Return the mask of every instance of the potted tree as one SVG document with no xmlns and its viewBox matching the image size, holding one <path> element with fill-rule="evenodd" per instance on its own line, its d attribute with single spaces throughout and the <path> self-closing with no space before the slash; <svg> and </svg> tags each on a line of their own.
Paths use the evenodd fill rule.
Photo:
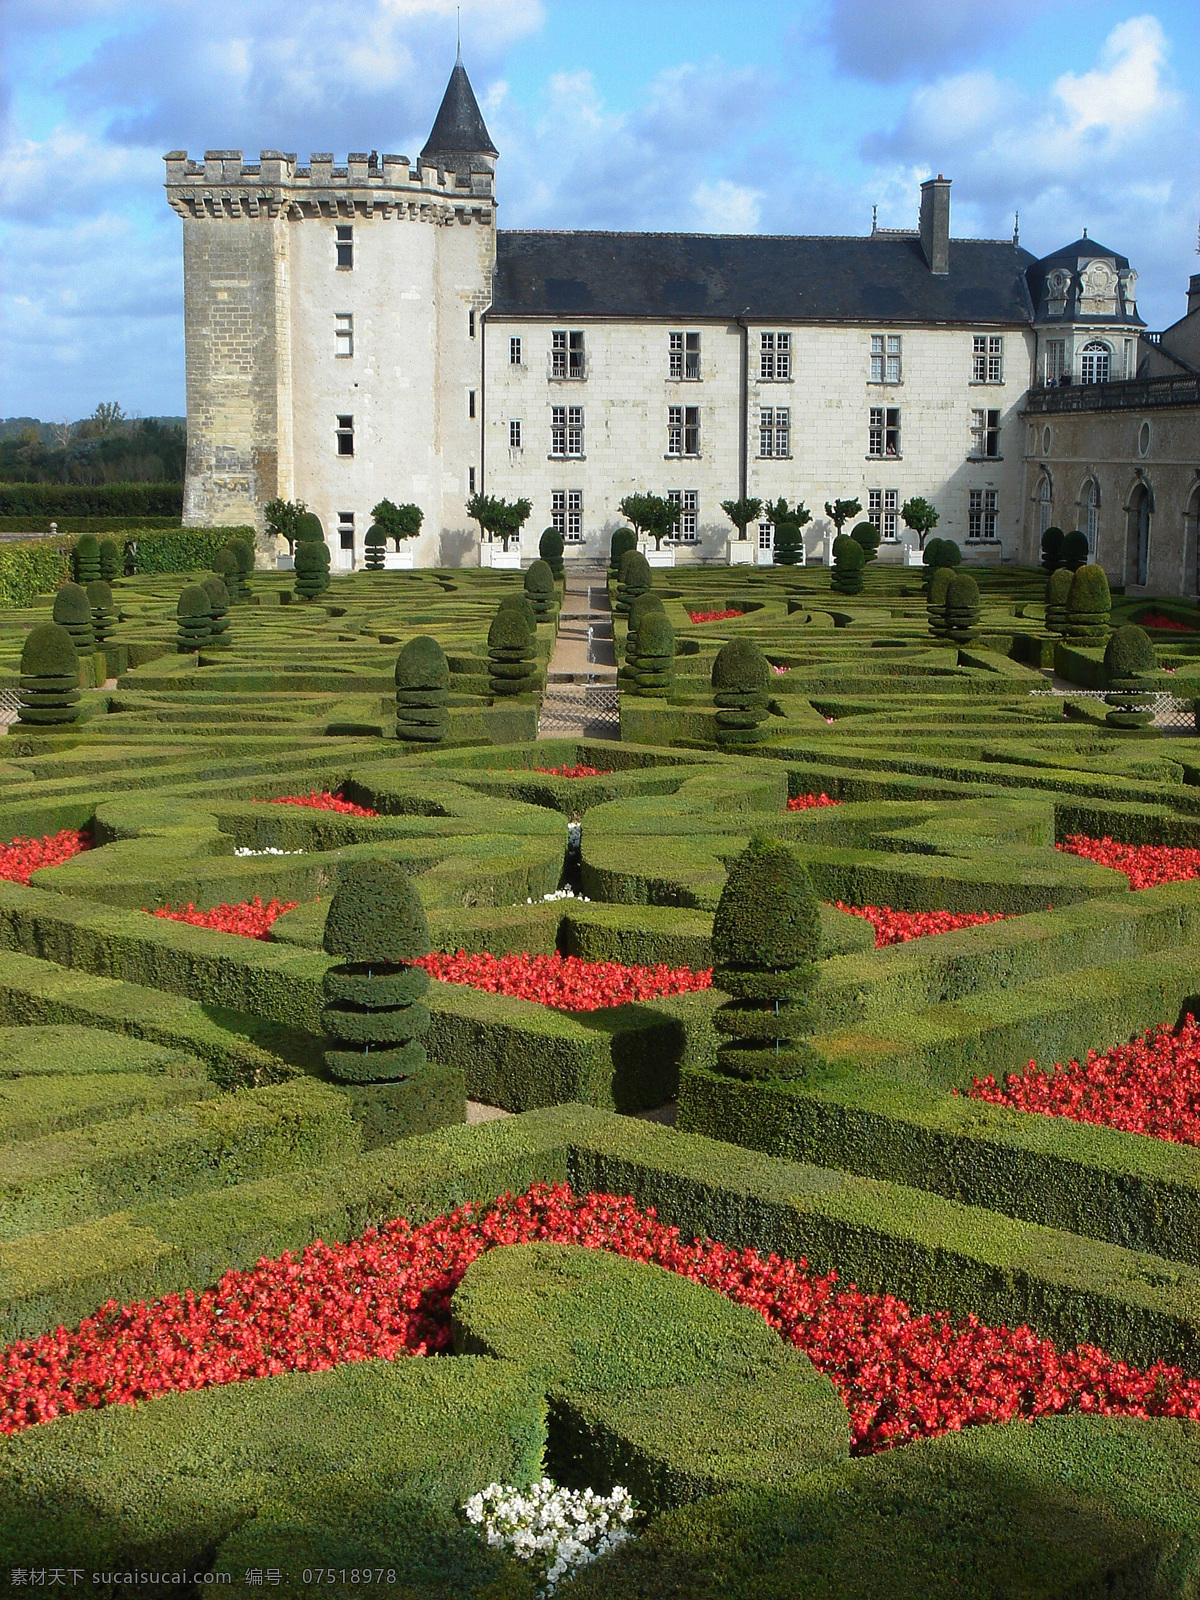
<svg viewBox="0 0 1200 1600">
<path fill-rule="evenodd" d="M 307 512 L 307 507 L 304 501 L 286 501 L 280 498 L 275 498 L 264 505 L 264 515 L 267 532 L 285 540 L 288 547 L 287 555 L 281 553 L 277 555 L 277 570 L 293 570 L 298 519 Z"/>
<path fill-rule="evenodd" d="M 680 506 L 667 498 L 650 493 L 635 493 L 623 498 L 619 506 L 620 511 L 645 539 L 653 538 L 655 548 L 644 552 L 651 567 L 672 567 L 676 564 L 674 547 L 662 548 L 663 539 L 669 539 L 676 529 L 680 513 Z"/>
<path fill-rule="evenodd" d="M 520 543 L 521 528 L 531 513 L 532 503 L 524 497 L 510 502 L 501 497 L 476 494 L 469 499 L 466 507 L 468 515 L 481 526 L 481 565 L 498 569 L 519 570 L 521 562 Z M 496 550 L 494 542 L 498 536 L 502 542 L 502 549 Z M 516 549 L 509 549 L 512 538 L 517 540 Z"/>
<path fill-rule="evenodd" d="M 752 564 L 755 559 L 754 553 L 757 548 L 757 541 L 749 541 L 746 530 L 749 524 L 757 522 L 763 509 L 761 499 L 751 497 L 735 500 L 724 500 L 721 507 L 737 530 L 737 539 L 729 541 L 729 564 Z"/>
<path fill-rule="evenodd" d="M 372 509 L 373 525 L 384 533 L 385 539 L 395 541 L 395 551 L 384 550 L 383 565 L 385 570 L 411 570 L 415 564 L 412 547 L 401 548 L 402 544 L 418 536 L 423 520 L 423 512 L 418 505 L 411 503 L 397 505 L 384 498 Z"/>
</svg>

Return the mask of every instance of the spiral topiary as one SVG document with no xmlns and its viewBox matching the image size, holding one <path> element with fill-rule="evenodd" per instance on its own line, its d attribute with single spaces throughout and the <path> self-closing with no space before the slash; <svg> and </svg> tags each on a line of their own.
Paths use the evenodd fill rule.
<svg viewBox="0 0 1200 1600">
<path fill-rule="evenodd" d="M 180 595 L 177 607 L 178 630 L 177 645 L 179 653 L 191 653 L 207 647 L 212 637 L 211 618 L 211 603 L 205 589 L 199 584 L 185 586 Z"/>
<path fill-rule="evenodd" d="M 861 545 L 851 537 L 842 534 L 835 543 L 835 565 L 831 580 L 831 587 L 839 593 L 851 595 L 861 593 L 864 581 L 863 573 L 866 562 L 866 555 Z"/>
<path fill-rule="evenodd" d="M 768 715 L 768 691 L 771 677 L 769 665 L 761 650 L 751 640 L 735 639 L 723 646 L 714 660 L 711 677 L 716 707 L 716 739 L 722 745 L 743 745 L 758 742 L 767 736 L 762 726 Z"/>
<path fill-rule="evenodd" d="M 637 650 L 633 692 L 640 696 L 664 698 L 669 694 L 673 684 L 675 653 L 675 634 L 669 621 L 663 610 L 652 610 L 641 619 L 637 636 Z"/>
<path fill-rule="evenodd" d="M 619 613 L 628 613 L 630 605 L 635 598 L 650 591 L 653 581 L 652 570 L 645 555 L 635 549 L 622 557 L 622 576 L 613 610 Z"/>
<path fill-rule="evenodd" d="M 229 597 L 225 581 L 215 572 L 202 580 L 201 585 L 210 602 L 210 635 L 207 648 L 224 648 L 230 646 L 229 627 Z"/>
<path fill-rule="evenodd" d="M 386 550 L 386 531 L 377 523 L 373 522 L 367 531 L 365 539 L 365 565 L 368 570 L 376 571 L 383 569 Z"/>
<path fill-rule="evenodd" d="M 91 607 L 86 590 L 76 583 L 67 583 L 60 588 L 55 598 L 52 611 L 52 620 L 67 630 L 79 655 L 84 656 L 93 653 L 96 647 Z"/>
<path fill-rule="evenodd" d="M 313 541 L 297 542 L 294 561 L 295 576 L 294 590 L 301 599 L 312 601 L 329 588 L 329 569 L 328 550 L 323 540 L 319 544 Z"/>
<path fill-rule="evenodd" d="M 524 577 L 524 592 L 534 607 L 539 622 L 551 620 L 554 616 L 556 596 L 554 574 L 548 562 L 539 558 L 531 564 Z"/>
<path fill-rule="evenodd" d="M 1061 634 L 1065 633 L 1066 623 L 1066 602 L 1074 576 L 1068 568 L 1059 566 L 1047 580 L 1045 596 L 1045 616 L 1047 629 Z"/>
<path fill-rule="evenodd" d="M 490 627 L 488 636 L 489 684 L 493 696 L 507 697 L 529 692 L 536 686 L 536 656 L 533 635 L 520 611 L 509 608 L 499 610 Z"/>
<path fill-rule="evenodd" d="M 559 530 L 552 526 L 544 529 L 539 541 L 539 555 L 550 567 L 556 581 L 565 577 L 565 570 L 563 557 L 565 545 L 563 537 Z"/>
<path fill-rule="evenodd" d="M 816 984 L 821 935 L 820 911 L 811 878 L 791 849 L 777 841 L 756 835 L 732 864 L 713 919 L 713 985 L 732 997 L 713 1014 L 713 1026 L 724 1038 L 717 1051 L 717 1071 L 741 1079 L 804 1079 L 818 1060 L 805 1041 L 815 1022 L 807 997 Z"/>
<path fill-rule="evenodd" d="M 18 688 L 18 722 L 26 726 L 51 727 L 72 723 L 76 719 L 79 699 L 80 668 L 79 657 L 70 633 L 61 625 L 52 622 L 36 626 L 26 637 L 22 650 Z"/>
<path fill-rule="evenodd" d="M 773 551 L 773 563 L 779 565 L 794 566 L 802 563 L 803 537 L 801 525 L 794 520 L 784 519 L 776 524 Z"/>
<path fill-rule="evenodd" d="M 430 986 L 427 972 L 411 963 L 429 952 L 430 940 L 425 912 L 410 877 L 398 863 L 385 860 L 354 861 L 342 869 L 329 909 L 323 937 L 324 952 L 340 959 L 324 974 L 322 1024 L 332 1046 L 325 1053 L 326 1070 L 339 1082 L 356 1085 L 392 1082 L 409 1078 L 427 1064 L 421 1037 L 429 1028 L 430 1014 L 421 1001 Z"/>
<path fill-rule="evenodd" d="M 90 608 L 94 635 L 98 645 L 102 645 L 110 636 L 116 620 L 116 609 L 110 585 L 101 578 L 88 583 L 86 592 Z"/>
<path fill-rule="evenodd" d="M 930 573 L 927 597 L 927 615 L 930 631 L 935 637 L 946 638 L 947 629 L 945 603 L 947 590 L 954 574 L 953 569 L 949 567 L 938 567 Z"/>
<path fill-rule="evenodd" d="M 968 573 L 954 572 L 947 587 L 945 601 L 946 632 L 954 642 L 961 645 L 968 645 L 977 635 L 980 616 L 980 592 L 976 580 Z"/>
<path fill-rule="evenodd" d="M 1080 566 L 1074 571 L 1065 598 L 1063 633 L 1074 644 L 1096 646 L 1103 644 L 1108 637 L 1111 612 L 1111 595 L 1106 574 L 1100 566 L 1092 564 Z"/>
<path fill-rule="evenodd" d="M 255 561 L 254 549 L 251 543 L 243 537 L 234 535 L 227 542 L 227 548 L 231 550 L 237 562 L 239 571 L 239 599 L 244 600 L 251 594 L 250 579 L 254 571 Z"/>
<path fill-rule="evenodd" d="M 1064 535 L 1061 550 L 1061 562 L 1073 573 L 1087 562 L 1089 553 L 1086 534 L 1079 530 L 1074 530 Z"/>
<path fill-rule="evenodd" d="M 1111 708 L 1106 715 L 1106 723 L 1117 728 L 1136 728 L 1148 726 L 1153 720 L 1154 698 L 1157 680 L 1157 659 L 1153 644 L 1144 628 L 1130 624 L 1117 629 L 1110 637 L 1105 649 L 1104 660 L 1108 681 L 1105 703 Z"/>
<path fill-rule="evenodd" d="M 638 661 L 638 633 L 642 622 L 651 611 L 664 612 L 662 598 L 650 590 L 632 600 L 629 610 L 623 663 L 618 672 L 618 678 L 624 680 L 631 687 L 636 680 Z"/>
<path fill-rule="evenodd" d="M 621 557 L 625 552 L 637 549 L 638 541 L 636 533 L 628 527 L 618 528 L 613 534 L 610 543 L 610 566 L 619 574 L 619 568 Z"/>
<path fill-rule="evenodd" d="M 84 533 L 79 538 L 75 546 L 73 563 L 76 581 L 85 588 L 88 583 L 101 579 L 100 549 L 99 540 L 94 534 Z"/>
<path fill-rule="evenodd" d="M 100 572 L 102 580 L 111 584 L 123 575 L 123 563 L 121 550 L 114 539 L 106 538 L 101 540 L 99 548 Z"/>
<path fill-rule="evenodd" d="M 226 545 L 215 553 L 212 563 L 212 572 L 221 579 L 226 590 L 228 605 L 237 604 L 240 597 L 240 569 L 235 553 Z"/>
<path fill-rule="evenodd" d="M 397 737 L 403 741 L 433 744 L 443 742 L 449 730 L 449 718 L 447 708 L 450 674 L 446 656 L 439 642 L 430 636 L 420 636 L 411 640 L 401 649 L 396 662 L 395 675 L 397 715 L 396 726 Z"/>
</svg>

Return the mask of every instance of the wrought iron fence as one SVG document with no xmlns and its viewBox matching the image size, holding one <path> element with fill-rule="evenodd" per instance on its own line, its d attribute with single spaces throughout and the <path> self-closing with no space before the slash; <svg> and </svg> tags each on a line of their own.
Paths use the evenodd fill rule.
<svg viewBox="0 0 1200 1600">
<path fill-rule="evenodd" d="M 1182 733 L 1196 733 L 1196 716 L 1191 699 L 1181 698 L 1166 691 L 1153 695 L 1153 726 Z M 1053 688 L 1042 690 L 1030 690 L 1032 697 L 1053 697 L 1061 699 L 1105 701 L 1107 691 L 1075 689 L 1066 690 Z"/>
</svg>

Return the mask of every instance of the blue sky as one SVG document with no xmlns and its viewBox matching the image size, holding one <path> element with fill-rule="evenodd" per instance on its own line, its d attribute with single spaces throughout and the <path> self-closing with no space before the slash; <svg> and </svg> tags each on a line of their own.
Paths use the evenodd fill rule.
<svg viewBox="0 0 1200 1600">
<path fill-rule="evenodd" d="M 463 54 L 498 149 L 502 225 L 863 234 L 876 204 L 883 226 L 913 225 L 919 179 L 937 169 L 953 177 L 953 232 L 1007 238 L 1019 208 L 1022 243 L 1039 254 L 1088 232 L 1129 257 L 1140 274 L 1139 307 L 1155 328 L 1180 316 L 1187 277 L 1195 270 L 1200 190 L 1200 7 L 1192 0 L 1040 0 L 770 0 L 733 6 L 701 0 L 463 0 Z M 162 154 L 170 148 L 264 148 L 398 151 L 415 157 L 430 127 L 454 54 L 456 0 L 4 0 L 0 21 L 4 74 L 0 96 L 0 414 L 73 419 L 114 398 L 133 414 L 183 412 L 181 225 L 162 201 Z"/>
</svg>

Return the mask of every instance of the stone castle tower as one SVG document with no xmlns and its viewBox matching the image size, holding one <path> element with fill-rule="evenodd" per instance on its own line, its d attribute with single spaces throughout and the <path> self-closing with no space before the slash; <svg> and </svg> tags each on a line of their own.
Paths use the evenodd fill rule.
<svg viewBox="0 0 1200 1600">
<path fill-rule="evenodd" d="M 188 441 L 184 525 L 252 524 L 263 529 L 262 505 L 274 497 L 303 500 L 320 516 L 331 544 L 349 549 L 365 530 L 345 522 L 346 507 L 369 507 L 382 498 L 422 503 L 427 521 L 416 550 L 418 565 L 438 560 L 439 529 L 467 528 L 464 506 L 478 472 L 482 361 L 479 315 L 489 302 L 496 247 L 495 151 L 460 58 L 454 68 L 429 139 L 414 168 L 405 156 L 351 153 L 343 169 L 324 153 L 299 166 L 296 155 L 264 150 L 257 164 L 246 164 L 240 151 L 207 151 L 202 165 L 178 150 L 166 156 L 168 202 L 183 220 Z"/>
</svg>

